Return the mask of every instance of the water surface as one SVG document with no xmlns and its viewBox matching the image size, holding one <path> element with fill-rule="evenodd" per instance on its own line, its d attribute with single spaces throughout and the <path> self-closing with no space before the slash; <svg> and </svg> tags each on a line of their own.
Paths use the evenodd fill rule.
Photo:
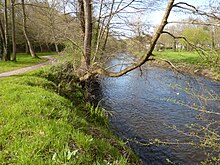
<svg viewBox="0 0 220 165">
<path fill-rule="evenodd" d="M 154 164 L 158 165 L 163 164 L 169 164 L 170 161 L 176 164 L 197 164 L 204 160 L 205 154 L 202 149 L 194 148 L 188 143 L 197 142 L 196 138 L 190 137 L 183 134 L 184 133 L 190 133 L 188 126 L 195 123 L 206 124 L 201 118 L 217 120 L 220 116 L 212 115 L 202 115 L 195 109 L 199 109 L 204 106 L 206 110 L 220 112 L 220 105 L 219 101 L 209 101 L 206 99 L 199 99 L 199 97 L 213 97 L 211 98 L 219 97 L 220 91 L 220 83 L 215 82 L 204 78 L 187 75 L 177 74 L 171 70 L 155 67 L 145 66 L 142 70 L 137 69 L 124 76 L 117 78 L 104 77 L 99 79 L 100 87 L 98 90 L 101 105 L 112 113 L 111 120 L 111 124 L 117 134 L 122 138 L 129 141 L 129 145 L 134 149 L 141 158 L 144 164 Z M 120 63 L 130 62 L 122 56 L 121 58 L 116 58 L 110 61 L 108 65 L 112 65 Z M 171 144 L 165 145 L 152 143 L 154 144 L 148 144 L 152 141 L 156 141 L 154 139 Z M 125 65 L 113 67 L 111 71 L 117 71 L 127 66 Z M 181 143 L 180 145 L 172 144 L 173 143 Z"/>
</svg>

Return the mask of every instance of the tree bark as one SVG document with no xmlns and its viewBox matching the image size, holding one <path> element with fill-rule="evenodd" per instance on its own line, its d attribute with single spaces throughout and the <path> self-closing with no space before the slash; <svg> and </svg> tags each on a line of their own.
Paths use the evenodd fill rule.
<svg viewBox="0 0 220 165">
<path fill-rule="evenodd" d="M 101 49 L 102 52 L 100 53 L 103 53 L 106 47 L 107 41 L 109 36 L 110 24 L 114 14 L 113 13 L 114 6 L 115 4 L 115 0 L 113 0 L 111 5 L 110 10 L 109 17 L 107 21 L 107 23 L 105 26 L 104 23 L 105 22 L 104 20 L 102 24 L 100 28 L 100 24 L 98 27 L 99 28 L 97 38 L 96 48 L 95 55 L 97 55 L 100 48 L 101 41 L 106 31 L 106 37 L 105 35 L 104 43 Z M 100 18 L 99 20 L 99 25 L 100 23 Z M 119 8 L 119 7 L 120 6 L 116 7 Z M 101 12 L 100 15 L 101 17 Z M 102 5 L 101 6 L 102 8 Z"/>
<path fill-rule="evenodd" d="M 34 58 L 39 58 L 35 53 L 32 45 L 27 34 L 27 30 L 26 21 L 27 23 L 26 18 L 27 18 L 26 15 L 25 7 L 24 0 L 21 0 L 22 4 L 22 8 L 23 18 L 23 32 L 27 43 L 29 48 L 30 53 L 33 59 Z"/>
<path fill-rule="evenodd" d="M 85 20 L 84 5 L 84 0 L 78 0 L 78 4 L 79 8 L 78 11 L 79 9 L 78 13 L 78 17 L 80 22 L 81 30 L 83 34 L 83 38 L 85 34 Z"/>
<path fill-rule="evenodd" d="M 175 53 L 177 50 L 177 41 L 174 37 L 173 42 L 173 49 Z"/>
<path fill-rule="evenodd" d="M 12 14 L 11 12 L 12 16 L 11 14 L 12 26 L 12 40 L 13 52 L 13 56 L 12 60 L 15 61 L 16 61 L 16 40 L 15 25 L 15 7 L 14 9 L 15 5 L 15 0 L 11 0 L 11 10 Z"/>
<path fill-rule="evenodd" d="M 91 56 L 91 52 L 92 30 L 92 13 L 91 0 L 83 0 L 84 4 L 85 23 L 85 28 L 84 45 L 84 54 L 85 66 L 88 71 L 90 67 Z"/>
<path fill-rule="evenodd" d="M 27 42 L 25 44 L 25 52 L 26 54 L 30 54 L 30 52 Z"/>
<path fill-rule="evenodd" d="M 4 3 L 5 7 L 4 5 L 4 29 L 5 27 L 4 32 L 5 37 L 4 35 L 5 41 L 4 48 L 3 53 L 4 51 L 3 56 L 3 60 L 6 61 L 10 61 L 10 56 L 9 43 L 9 39 L 8 24 L 8 11 L 7 0 L 5 0 Z"/>
<path fill-rule="evenodd" d="M 0 17 L 0 28 L 1 40 L 1 44 L 2 42 L 1 47 L 1 56 L 0 54 L 2 61 L 4 57 L 4 53 L 5 39 L 5 35 L 4 30 L 3 23 Z"/>
</svg>

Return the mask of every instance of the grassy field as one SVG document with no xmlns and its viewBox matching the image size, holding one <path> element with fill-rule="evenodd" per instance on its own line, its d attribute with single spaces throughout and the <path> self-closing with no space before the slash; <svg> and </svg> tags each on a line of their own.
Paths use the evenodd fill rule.
<svg viewBox="0 0 220 165">
<path fill-rule="evenodd" d="M 213 79 L 220 80 L 220 53 L 218 52 L 211 52 L 204 55 L 200 54 L 197 52 L 177 52 L 169 51 L 165 51 L 163 52 L 155 52 L 154 54 L 160 58 L 169 60 L 179 68 L 183 70 L 187 70 L 188 69 L 190 73 L 197 71 L 200 73 L 198 74 L 204 75 L 208 77 Z"/>
<path fill-rule="evenodd" d="M 180 51 L 174 52 L 170 50 L 165 50 L 167 51 L 162 51 L 160 52 L 156 51 L 152 53 L 156 56 L 153 58 L 157 59 L 156 62 L 159 62 L 159 65 L 164 66 L 162 62 L 165 60 L 167 60 L 171 62 L 181 71 L 192 73 L 192 74 L 197 73 L 201 75 L 204 75 L 208 77 L 216 80 L 220 80 L 220 53 L 216 52 L 216 53 L 211 52 L 206 54 L 207 55 L 202 55 L 196 52 L 192 52 Z M 138 56 L 142 56 L 144 54 L 142 53 L 134 53 Z"/>
<path fill-rule="evenodd" d="M 117 165 L 140 164 L 137 158 L 130 149 L 126 147 L 124 142 L 115 137 L 108 127 L 108 120 L 106 111 L 93 106 L 83 101 L 83 92 L 80 86 L 76 83 L 72 81 L 67 83 L 58 80 L 66 80 L 63 78 L 74 80 L 74 77 L 67 75 L 62 75 L 67 72 L 59 72 L 60 66 L 52 69 L 48 67 L 23 75 L 1 79 L 0 84 L 0 158 L 0 164 L 41 164 L 56 165 L 64 164 L 77 165 L 81 164 L 86 165 Z"/>
<path fill-rule="evenodd" d="M 195 52 L 179 51 L 175 52 L 171 50 L 160 51 L 155 51 L 152 53 L 156 56 L 153 57 L 157 60 L 151 64 L 155 65 L 168 67 L 168 63 L 164 62 L 166 60 L 170 61 L 180 71 L 183 72 L 187 72 L 191 74 L 196 74 L 204 76 L 220 81 L 220 52 L 206 52 L 206 54 L 198 54 L 200 53 L 193 51 Z M 134 54 L 139 57 L 141 57 L 146 54 L 142 53 L 136 52 L 132 54 Z"/>
<path fill-rule="evenodd" d="M 17 62 L 11 62 L 13 61 L 6 62 L 0 61 L 0 73 L 8 71 L 14 70 L 25 67 L 41 63 L 47 61 L 47 59 L 36 59 L 31 57 L 31 55 L 19 53 L 17 55 Z M 53 52 L 47 52 L 45 53 L 38 53 L 36 54 L 40 57 L 42 56 L 54 54 Z"/>
<path fill-rule="evenodd" d="M 195 52 L 177 52 L 169 51 L 165 51 L 163 52 L 154 52 L 154 54 L 160 58 L 169 60 L 174 63 L 184 63 L 193 64 L 202 63 L 204 62 L 202 56 Z"/>
</svg>

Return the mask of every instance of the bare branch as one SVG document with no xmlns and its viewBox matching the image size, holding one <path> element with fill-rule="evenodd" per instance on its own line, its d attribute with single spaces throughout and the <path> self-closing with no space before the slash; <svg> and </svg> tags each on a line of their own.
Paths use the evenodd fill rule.
<svg viewBox="0 0 220 165">
<path fill-rule="evenodd" d="M 185 2 L 179 2 L 175 4 L 174 3 L 173 7 L 176 7 L 189 10 L 196 12 L 198 12 L 197 8 L 196 7 Z M 183 5 L 187 6 L 187 7 L 180 6 L 178 5 Z M 189 8 L 187 8 L 188 6 Z"/>
<path fill-rule="evenodd" d="M 160 25 L 157 30 L 153 38 L 149 48 L 145 56 L 141 59 L 135 63 L 134 64 L 134 65 L 128 67 L 119 72 L 110 72 L 105 70 L 101 68 L 98 69 L 90 72 L 91 73 L 87 73 L 79 79 L 82 81 L 89 78 L 90 77 L 99 74 L 103 74 L 110 77 L 118 77 L 124 75 L 129 72 L 141 66 L 146 63 L 146 62 L 150 60 L 149 58 L 152 56 L 152 53 L 160 36 L 162 33 L 164 28 L 167 24 L 167 21 L 173 6 L 174 0 L 170 0 L 167 6 L 166 11 Z"/>
<path fill-rule="evenodd" d="M 212 26 L 216 26 L 220 27 L 220 23 L 210 23 L 212 22 L 208 23 L 210 22 L 206 23 L 204 22 L 190 21 L 174 21 L 170 22 L 167 23 L 171 24 L 188 24 L 199 25 Z"/>
<path fill-rule="evenodd" d="M 198 52 L 202 52 L 204 54 L 206 51 L 201 47 L 195 45 L 189 41 L 188 41 L 186 37 L 182 36 L 178 36 L 178 37 L 173 35 L 172 33 L 165 31 L 161 32 L 169 35 L 175 39 L 182 39 L 188 44 L 192 47 Z"/>
<path fill-rule="evenodd" d="M 170 61 L 166 59 L 158 58 L 156 59 L 163 61 L 167 63 L 178 72 L 179 72 L 179 71 L 174 64 Z"/>
<path fill-rule="evenodd" d="M 196 14 L 209 17 L 217 20 L 220 20 L 220 17 L 219 17 L 213 13 L 209 13 L 199 10 L 194 6 L 184 2 L 181 2 L 174 4 L 173 7 L 176 7 L 181 9 L 190 11 L 194 14 Z M 185 5 L 185 6 L 181 6 L 181 5 Z M 188 7 L 185 7 L 186 5 Z"/>
</svg>

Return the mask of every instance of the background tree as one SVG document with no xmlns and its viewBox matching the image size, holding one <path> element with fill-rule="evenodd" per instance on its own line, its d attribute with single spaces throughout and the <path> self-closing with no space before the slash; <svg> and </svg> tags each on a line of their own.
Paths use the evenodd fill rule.
<svg viewBox="0 0 220 165">
<path fill-rule="evenodd" d="M 203 47 L 205 46 L 207 47 L 211 45 L 211 37 L 208 31 L 202 28 L 198 27 L 194 28 L 188 28 L 184 29 L 184 30 L 182 35 L 188 39 L 188 41 L 192 42 L 194 45 Z M 188 46 L 188 50 L 190 49 Z"/>
<path fill-rule="evenodd" d="M 8 18 L 8 1 L 6 0 L 4 2 L 4 20 L 3 18 L 4 22 L 4 30 L 3 45 L 3 60 L 6 61 L 10 61 L 10 57 L 11 59 L 10 55 L 9 40 L 9 30 L 8 26 L 9 28 L 8 21 L 9 23 Z"/>
<path fill-rule="evenodd" d="M 28 47 L 28 48 L 32 57 L 35 58 L 37 58 L 37 55 L 36 55 L 32 46 L 32 42 L 31 44 L 29 37 L 27 33 L 27 19 L 25 5 L 24 0 L 21 0 L 22 7 L 23 21 L 23 31 Z"/>
<path fill-rule="evenodd" d="M 16 61 L 16 32 L 15 28 L 16 30 L 15 25 L 15 0 L 11 0 L 11 18 L 12 22 L 11 20 L 12 24 L 12 43 L 13 51 L 12 49 L 13 55 L 13 56 L 12 60 L 15 61 Z"/>
</svg>

